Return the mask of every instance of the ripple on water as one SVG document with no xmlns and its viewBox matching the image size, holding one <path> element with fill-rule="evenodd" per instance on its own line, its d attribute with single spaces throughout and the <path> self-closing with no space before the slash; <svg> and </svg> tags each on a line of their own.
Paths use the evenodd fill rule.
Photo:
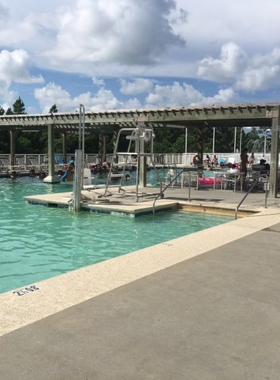
<svg viewBox="0 0 280 380">
<path fill-rule="evenodd" d="M 61 192 L 65 191 L 65 187 L 59 185 L 51 186 L 36 179 L 24 178 L 17 181 L 0 179 L 1 192 L 0 197 L 0 293 L 105 260 L 184 235 L 208 227 L 228 221 L 231 218 L 223 217 L 212 218 L 214 216 L 176 212 L 164 212 L 154 215 L 142 216 L 134 219 L 103 214 L 94 214 L 86 212 L 75 214 L 67 210 L 30 205 L 24 201 L 23 197 L 28 195 Z"/>
</svg>

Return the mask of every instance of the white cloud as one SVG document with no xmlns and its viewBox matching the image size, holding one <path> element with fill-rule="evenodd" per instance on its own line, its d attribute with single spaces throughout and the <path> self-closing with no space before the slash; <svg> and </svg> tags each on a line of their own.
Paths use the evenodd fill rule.
<svg viewBox="0 0 280 380">
<path fill-rule="evenodd" d="M 4 50 L 0 51 L 0 100 L 5 103 L 1 104 L 5 109 L 11 106 L 19 96 L 17 92 L 10 90 L 11 85 L 14 81 L 14 83 L 25 83 L 23 84 L 43 83 L 44 81 L 41 76 L 37 77 L 30 75 L 28 69 L 29 61 L 29 57 L 26 51 L 19 49 L 21 50 L 15 50 L 11 52 Z"/>
<path fill-rule="evenodd" d="M 119 64 L 140 65 L 147 65 L 154 64 L 157 60 L 168 47 L 176 45 L 183 45 L 184 41 L 179 36 L 175 35 L 167 17 L 175 5 L 174 0 L 141 0 L 123 0 L 119 2 L 112 0 L 101 0 L 94 2 L 90 0 L 77 0 L 77 6 L 69 10 L 68 14 L 62 19 L 57 35 L 56 45 L 45 54 L 55 64 L 73 59 L 78 62 L 105 63 L 114 62 Z"/>
<path fill-rule="evenodd" d="M 198 77 L 205 79 L 214 81 L 219 82 L 230 82 L 234 81 L 239 72 L 244 69 L 247 59 L 246 53 L 238 46 L 234 43 L 228 43 L 222 46 L 220 57 L 219 59 L 215 59 L 211 57 L 206 57 L 199 63 L 197 73 Z"/>
<path fill-rule="evenodd" d="M 1 81 L 0 79 L 0 100 L 1 100 L 0 104 L 5 110 L 11 106 L 17 100 L 19 96 L 17 92 L 11 91 L 9 89 L 9 85 L 7 85 L 5 81 Z"/>
<path fill-rule="evenodd" d="M 1 102 L 5 97 L 14 96 L 11 90 L 13 83 L 43 83 L 43 77 L 34 75 L 32 65 L 46 70 L 50 81 L 58 82 L 57 75 L 50 79 L 53 71 L 87 75 L 100 90 L 97 94 L 82 93 L 80 97 L 92 107 L 108 108 L 123 107 L 129 104 L 142 105 L 134 95 L 147 94 L 147 104 L 201 104 L 209 102 L 227 102 L 231 99 L 236 99 L 238 90 L 242 95 L 242 102 L 245 98 L 250 99 L 250 93 L 278 88 L 280 84 L 280 71 L 279 24 L 280 8 L 277 0 L 256 1 L 254 8 L 250 2 L 240 0 L 226 2 L 222 0 L 199 0 L 199 2 L 179 0 L 50 0 L 43 2 L 36 0 L 21 1 L 15 0 L 0 0 L 0 47 L 7 49 L 0 52 L 0 94 Z M 211 98 L 205 97 L 202 92 L 187 84 L 188 78 L 198 78 L 208 81 L 207 87 L 211 87 L 211 82 L 219 83 L 222 90 Z M 133 97 L 127 102 L 118 100 L 102 78 L 123 78 L 120 87 L 120 93 Z M 70 109 L 79 98 L 74 98 L 69 89 L 68 96 L 61 94 L 61 98 L 65 97 L 65 107 Z M 174 81 L 173 86 L 160 86 L 159 83 L 164 83 L 166 76 Z M 272 99 L 272 90 L 265 98 Z M 72 88 L 70 82 L 67 88 Z"/>
<path fill-rule="evenodd" d="M 239 102 L 239 97 L 237 93 L 235 92 L 233 88 L 225 88 L 227 89 L 223 89 L 219 90 L 217 94 L 212 97 L 204 97 L 202 103 L 192 104 L 194 105 L 221 104 L 235 104 Z"/>
<path fill-rule="evenodd" d="M 45 80 L 40 76 L 38 77 L 30 76 L 30 75 L 27 69 L 29 62 L 29 57 L 27 52 L 21 49 L 15 50 L 11 52 L 4 50 L 0 51 L 0 80 L 1 80 L 7 83 L 15 82 L 18 83 L 41 83 Z"/>
<path fill-rule="evenodd" d="M 79 106 L 79 103 L 73 104 L 73 100 L 71 99 L 71 95 L 66 91 L 61 88 L 61 86 L 56 85 L 53 83 L 49 83 L 44 87 L 39 89 L 35 89 L 34 94 L 35 97 L 39 103 L 43 113 L 48 113 L 51 107 L 56 104 L 58 111 L 62 112 L 65 111 L 70 111 Z"/>
<path fill-rule="evenodd" d="M 221 50 L 220 58 L 216 59 L 212 57 L 205 57 L 199 64 L 197 72 L 198 77 L 208 80 L 223 83 L 223 82 L 230 83 L 236 90 L 240 90 L 247 92 L 263 91 L 280 85 L 280 47 L 275 47 L 271 52 L 264 54 L 260 54 L 249 56 L 238 46 L 232 43 L 230 43 L 223 46 Z"/>
<path fill-rule="evenodd" d="M 130 81 L 123 79 L 120 80 L 121 85 L 120 90 L 121 93 L 128 95 L 133 94 L 137 94 L 146 93 L 151 91 L 154 83 L 154 81 L 150 79 L 141 78 L 137 78 L 131 81 Z"/>
<path fill-rule="evenodd" d="M 212 97 L 206 97 L 192 86 L 185 83 L 181 86 L 178 82 L 174 82 L 173 85 L 164 86 L 160 85 L 156 85 L 153 92 L 148 95 L 146 99 L 146 107 L 173 106 L 181 106 L 198 105 L 215 104 L 236 103 L 238 100 L 238 96 L 232 88 L 225 89 L 221 90 L 217 94 Z"/>
<path fill-rule="evenodd" d="M 4 20 L 0 22 L 5 22 L 5 20 L 8 16 L 9 13 L 7 8 L 5 7 L 0 3 L 0 19 Z"/>
<path fill-rule="evenodd" d="M 266 90 L 274 87 L 279 86 L 280 82 L 279 73 L 280 75 L 280 65 L 270 67 L 268 66 L 256 68 L 248 67 L 244 72 L 240 79 L 236 81 L 235 88 L 238 90 L 242 90 L 248 92 L 254 92 L 260 90 Z"/>
<path fill-rule="evenodd" d="M 105 86 L 105 83 L 103 79 L 100 79 L 96 77 L 92 77 L 92 79 L 93 83 L 97 85 L 98 86 Z"/>
<path fill-rule="evenodd" d="M 72 111 L 78 109 L 79 105 L 83 104 L 87 110 L 108 110 L 140 107 L 140 102 L 136 99 L 131 99 L 126 102 L 117 99 L 111 91 L 101 87 L 96 94 L 92 95 L 90 92 L 84 93 L 72 98 L 69 92 L 68 92 L 61 87 L 53 83 L 48 83 L 45 87 L 36 89 L 34 92 L 35 97 L 39 103 L 43 113 L 48 113 L 53 104 L 56 104 L 58 111 L 63 112 Z"/>
<path fill-rule="evenodd" d="M 16 26 L 14 25 L 10 25 L 5 29 L 0 30 L 0 44 L 3 46 L 16 46 L 20 44 L 22 42 L 28 40 L 36 34 L 36 26 L 34 25 L 35 21 L 33 16 L 28 16 L 27 18 L 19 22 Z"/>
<path fill-rule="evenodd" d="M 270 52 L 266 54 L 259 54 L 250 58 L 247 66 L 244 71 L 239 77 L 235 84 L 235 89 L 242 90 L 248 92 L 254 92 L 260 90 L 266 90 L 270 88 L 274 88 L 280 85 L 280 46 L 276 47 Z"/>
</svg>

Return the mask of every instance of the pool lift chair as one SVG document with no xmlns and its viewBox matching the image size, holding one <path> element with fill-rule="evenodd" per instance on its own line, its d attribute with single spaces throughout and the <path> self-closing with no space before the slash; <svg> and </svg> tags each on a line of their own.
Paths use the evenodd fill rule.
<svg viewBox="0 0 280 380">
<path fill-rule="evenodd" d="M 109 189 L 110 183 L 119 179 L 118 192 L 124 195 L 129 195 L 135 196 L 135 200 L 137 203 L 140 197 L 151 196 L 155 196 L 159 194 L 139 192 L 139 168 L 143 161 L 139 162 L 141 157 L 150 157 L 151 163 L 155 170 L 157 175 L 157 180 L 160 185 L 160 195 L 163 197 L 161 189 L 162 189 L 162 185 L 158 175 L 158 173 L 153 160 L 153 139 L 154 137 L 153 128 L 142 124 L 140 124 L 135 128 L 121 128 L 118 133 L 113 154 L 113 156 L 103 196 L 109 196 L 113 194 Z M 130 191 L 121 186 L 125 177 L 124 172 L 127 167 L 134 167 L 136 168 L 136 187 L 135 191 Z M 126 139 L 129 140 L 128 148 L 126 152 L 119 152 L 118 149 L 120 137 L 122 134 L 126 134 Z M 150 152 L 145 154 L 144 143 L 150 143 Z M 131 159 L 132 156 L 136 157 L 136 161 L 134 163 Z M 135 150 L 131 151 L 133 141 L 135 146 Z M 124 157 L 124 162 L 119 162 L 119 158 Z M 117 171 L 119 167 L 122 167 L 121 173 Z"/>
</svg>

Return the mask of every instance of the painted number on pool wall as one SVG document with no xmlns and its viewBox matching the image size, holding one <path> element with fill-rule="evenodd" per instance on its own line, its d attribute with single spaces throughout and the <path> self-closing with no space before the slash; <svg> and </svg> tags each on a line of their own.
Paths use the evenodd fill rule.
<svg viewBox="0 0 280 380">
<path fill-rule="evenodd" d="M 23 289 L 17 290 L 19 291 L 14 291 L 13 294 L 20 296 L 22 296 L 31 292 L 33 292 L 41 289 L 35 285 L 32 285 Z"/>
</svg>

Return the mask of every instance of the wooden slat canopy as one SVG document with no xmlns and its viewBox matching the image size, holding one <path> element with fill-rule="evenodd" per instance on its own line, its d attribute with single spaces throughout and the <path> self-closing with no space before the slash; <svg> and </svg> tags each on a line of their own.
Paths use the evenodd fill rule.
<svg viewBox="0 0 280 380">
<path fill-rule="evenodd" d="M 110 110 L 101 111 L 85 112 L 85 127 L 88 132 L 98 133 L 101 131 L 108 132 L 112 131 L 114 126 L 127 127 L 133 127 L 140 123 L 146 123 L 155 127 L 188 127 L 200 125 L 205 122 L 209 127 L 231 126 L 235 127 L 242 126 L 266 126 L 270 127 L 272 118 L 278 117 L 280 103 L 254 103 L 250 104 L 220 105 L 185 107 L 171 107 L 144 109 Z M 0 116 L 0 129 L 5 130 L 31 130 L 35 128 L 39 130 L 45 129 L 49 125 L 54 125 L 56 130 L 67 131 L 76 131 L 79 126 L 79 112 L 71 112 L 67 113 L 43 114 L 7 115 Z"/>
</svg>

